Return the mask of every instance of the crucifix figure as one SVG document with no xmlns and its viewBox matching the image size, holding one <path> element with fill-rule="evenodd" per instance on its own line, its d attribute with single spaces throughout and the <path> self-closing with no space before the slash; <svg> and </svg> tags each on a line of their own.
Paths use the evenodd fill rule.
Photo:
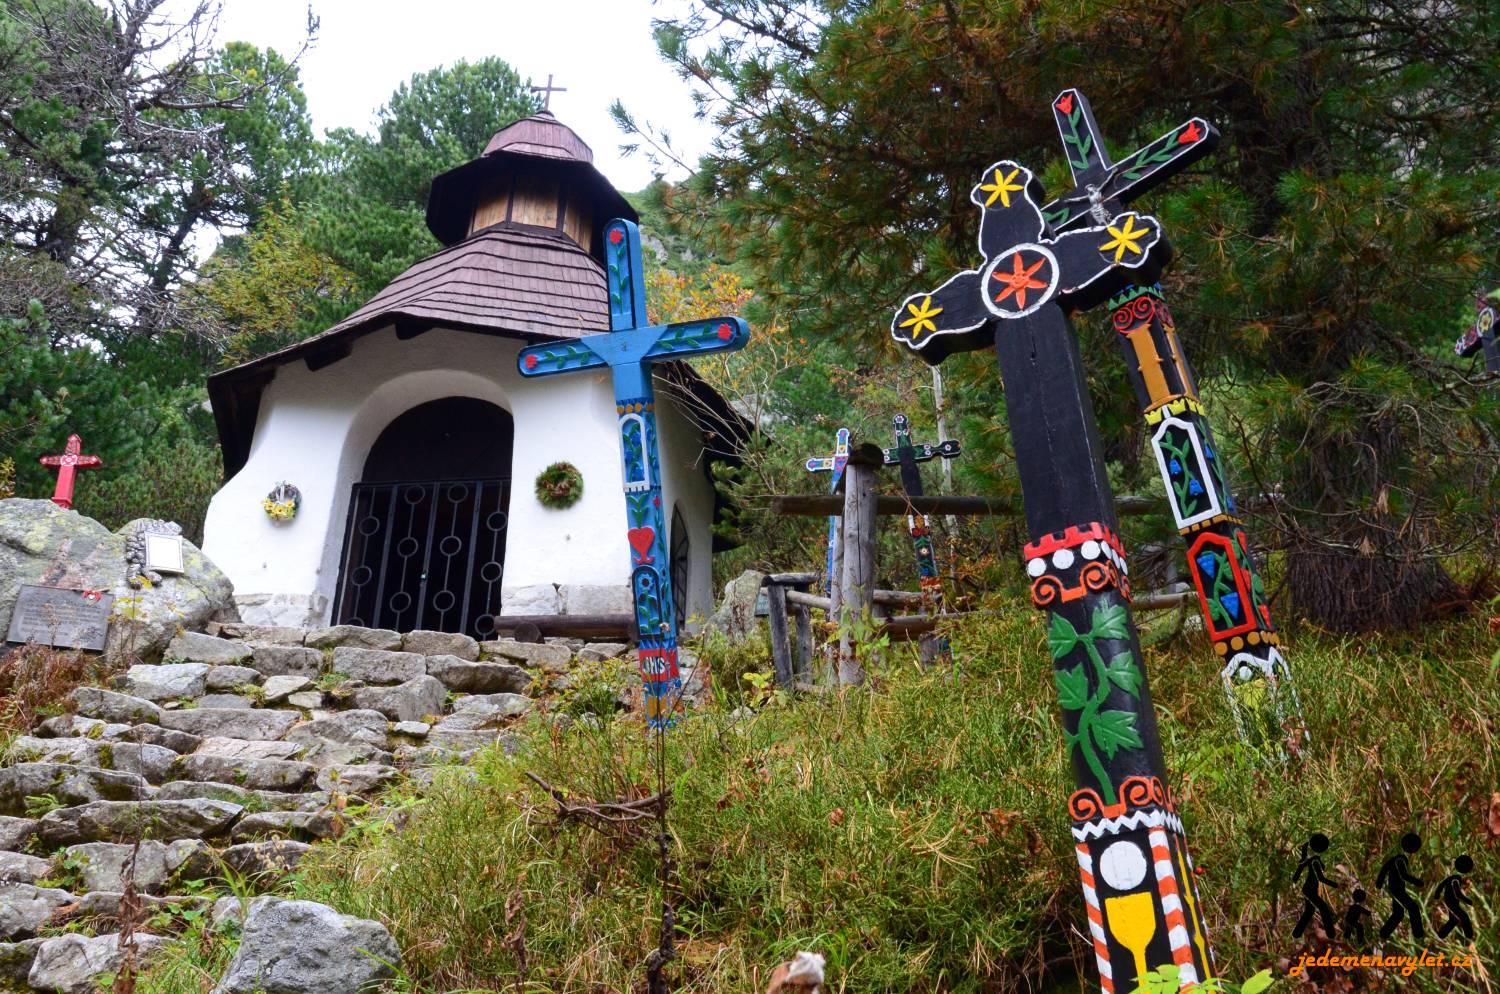
<svg viewBox="0 0 1500 994">
<path fill-rule="evenodd" d="M 669 727 L 681 692 L 665 518 L 662 502 L 652 366 L 657 362 L 740 349 L 749 341 L 749 327 L 738 317 L 719 317 L 666 325 L 650 325 L 647 319 L 639 229 L 633 222 L 617 218 L 604 226 L 604 238 L 611 331 L 576 339 L 555 341 L 527 347 L 518 354 L 518 367 L 526 378 L 608 367 L 612 375 L 622 450 L 628 545 L 631 553 L 631 582 L 639 639 L 640 671 L 644 683 L 647 718 L 651 728 Z"/>
<path fill-rule="evenodd" d="M 993 345 L 998 357 L 1030 541 L 1023 551 L 1034 603 L 1049 613 L 1048 642 L 1065 737 L 1078 787 L 1067 802 L 1090 928 L 1105 994 L 1133 992 L 1146 970 L 1176 964 L 1181 988 L 1211 976 L 1212 964 L 1181 823 L 1163 759 L 1141 651 L 1129 604 L 1127 570 L 1080 350 L 1067 313 L 1100 304 L 1132 282 L 1155 280 L 1170 251 L 1156 219 L 1126 212 L 1055 235 L 1043 217 L 1041 187 L 1029 169 L 1006 159 L 988 167 L 969 197 L 982 210 L 979 238 L 983 267 L 958 273 L 939 287 L 903 300 L 892 321 L 892 335 L 931 363 L 955 352 Z"/>
<path fill-rule="evenodd" d="M 1483 349 L 1486 370 L 1491 373 L 1500 373 L 1500 343 L 1497 339 L 1496 321 L 1497 317 L 1497 305 L 1491 300 L 1500 294 L 1500 288 L 1485 294 L 1477 294 L 1475 298 L 1475 318 L 1470 327 L 1455 345 L 1455 353 L 1460 357 L 1467 357 Z"/>
<path fill-rule="evenodd" d="M 896 446 L 882 450 L 884 464 L 898 466 L 904 493 L 909 497 L 923 495 L 923 485 L 918 464 L 938 458 L 950 460 L 959 456 L 961 451 L 960 443 L 952 438 L 936 443 L 913 444 L 908 419 L 904 414 L 897 414 L 893 419 Z M 925 515 L 913 513 L 908 515 L 909 532 L 912 538 L 921 591 L 935 614 L 941 613 L 943 602 L 942 580 L 937 564 L 929 523 Z"/>
<path fill-rule="evenodd" d="M 832 455 L 825 457 L 813 457 L 806 460 L 805 467 L 808 472 L 831 472 L 830 493 L 836 493 L 849 459 L 850 431 L 847 427 L 837 429 L 835 449 Z M 825 571 L 825 588 L 831 593 L 834 585 L 834 564 L 839 532 L 839 516 L 831 514 L 828 518 Z"/>
<path fill-rule="evenodd" d="M 1179 531 L 1208 632 L 1220 661 L 1220 679 L 1241 739 L 1283 758 L 1303 745 L 1306 734 L 1300 706 L 1244 526 L 1228 488 L 1222 459 L 1160 286 L 1143 282 L 1123 288 L 1109 303 L 1128 374 L 1141 407 L 1170 508 Z M 1076 188 L 1043 209 L 1055 229 L 1088 222 L 1100 212 L 1112 213 L 1211 152 L 1220 135 L 1207 121 L 1194 117 L 1118 163 L 1112 163 L 1088 101 L 1079 90 L 1063 90 L 1052 105 Z"/>
<path fill-rule="evenodd" d="M 58 469 L 58 475 L 54 494 L 51 500 L 57 505 L 65 509 L 72 509 L 76 471 L 97 468 L 102 465 L 102 460 L 96 455 L 81 455 L 81 437 L 76 434 L 71 434 L 68 439 L 63 454 L 41 456 L 38 461 L 41 465 Z"/>
<path fill-rule="evenodd" d="M 549 73 L 547 84 L 545 86 L 529 85 L 529 91 L 535 93 L 544 93 L 544 110 L 550 112 L 550 97 L 553 92 L 566 92 L 566 88 L 558 87 L 553 86 L 553 74 Z"/>
</svg>

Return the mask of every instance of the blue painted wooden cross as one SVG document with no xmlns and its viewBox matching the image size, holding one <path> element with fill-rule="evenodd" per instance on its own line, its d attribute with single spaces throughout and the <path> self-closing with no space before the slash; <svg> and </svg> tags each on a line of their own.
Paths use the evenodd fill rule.
<svg viewBox="0 0 1500 994">
<path fill-rule="evenodd" d="M 665 325 L 651 325 L 647 319 L 639 229 L 632 221 L 616 219 L 604 226 L 604 244 L 611 330 L 577 339 L 554 341 L 524 348 L 518 356 L 519 372 L 527 378 L 608 367 L 612 374 L 621 441 L 633 595 L 648 723 L 655 729 L 670 726 L 681 689 L 665 518 L 662 504 L 652 368 L 656 362 L 741 349 L 749 340 L 748 324 L 736 317 L 719 317 Z"/>
<path fill-rule="evenodd" d="M 805 467 L 808 472 L 831 472 L 830 493 L 836 493 L 848 462 L 851 432 L 848 428 L 841 427 L 837 430 L 834 454 L 827 457 L 813 457 L 806 460 Z M 833 569 L 838 538 L 840 515 L 830 515 L 828 519 L 825 574 L 825 589 L 831 593 L 834 585 Z"/>
</svg>

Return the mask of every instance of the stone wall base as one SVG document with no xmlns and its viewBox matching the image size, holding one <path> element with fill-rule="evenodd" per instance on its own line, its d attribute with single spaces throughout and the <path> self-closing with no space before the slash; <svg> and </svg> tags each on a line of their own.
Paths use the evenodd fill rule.
<svg viewBox="0 0 1500 994">
<path fill-rule="evenodd" d="M 631 614 L 634 608 L 629 587 L 622 585 L 549 584 L 534 585 L 504 588 L 502 595 L 502 616 L 532 615 L 578 615 Z"/>
<path fill-rule="evenodd" d="M 318 594 L 273 593 L 269 594 L 245 593 L 235 592 L 234 599 L 240 618 L 246 624 L 269 627 L 318 628 L 328 623 L 328 601 L 325 596 Z"/>
</svg>

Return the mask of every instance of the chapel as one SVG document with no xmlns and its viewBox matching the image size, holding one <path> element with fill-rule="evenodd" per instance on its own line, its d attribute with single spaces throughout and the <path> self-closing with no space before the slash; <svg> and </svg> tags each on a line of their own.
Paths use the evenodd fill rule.
<svg viewBox="0 0 1500 994">
<path fill-rule="evenodd" d="M 231 579 L 240 616 L 248 623 L 308 627 L 345 624 L 401 630 L 430 629 L 492 638 L 504 616 L 625 615 L 631 611 L 630 566 L 617 417 L 608 370 L 524 381 L 517 372 L 517 353 L 528 344 L 610 330 L 601 228 L 613 218 L 638 219 L 635 210 L 592 164 L 592 151 L 572 130 L 544 111 L 500 129 L 477 158 L 434 179 L 425 220 L 444 248 L 415 264 L 342 322 L 307 340 L 212 376 L 208 384 L 227 480 L 209 504 L 203 550 Z M 712 524 L 723 502 L 713 483 L 712 463 L 734 459 L 752 427 L 684 363 L 657 366 L 659 443 L 675 609 L 680 622 L 711 609 Z M 571 464 L 582 477 L 581 496 L 567 508 L 546 505 L 537 496 L 537 476 L 558 462 Z M 295 517 L 279 521 L 261 509 L 267 494 L 285 482 L 301 495 Z"/>
</svg>

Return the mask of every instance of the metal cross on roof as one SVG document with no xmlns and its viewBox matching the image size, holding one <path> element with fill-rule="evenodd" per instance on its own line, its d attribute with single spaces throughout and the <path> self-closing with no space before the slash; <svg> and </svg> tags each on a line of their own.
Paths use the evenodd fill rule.
<svg viewBox="0 0 1500 994">
<path fill-rule="evenodd" d="M 749 326 L 738 317 L 718 317 L 666 325 L 652 325 L 647 318 L 639 228 L 632 222 L 617 218 L 605 226 L 604 236 L 611 331 L 577 339 L 552 341 L 522 349 L 518 357 L 519 374 L 527 378 L 608 367 L 612 375 L 622 448 L 624 487 L 628 529 L 625 536 L 631 553 L 631 583 L 640 642 L 640 670 L 644 682 L 648 723 L 657 729 L 669 725 L 681 691 L 665 512 L 663 506 L 652 366 L 657 362 L 741 349 L 749 340 Z"/>
<path fill-rule="evenodd" d="M 553 74 L 549 73 L 547 84 L 544 86 L 530 85 L 529 90 L 534 93 L 544 93 L 544 110 L 550 111 L 550 97 L 552 92 L 566 92 L 566 88 L 558 87 L 553 86 Z"/>
<path fill-rule="evenodd" d="M 74 490 L 75 474 L 77 470 L 97 468 L 102 465 L 102 461 L 98 456 L 81 454 L 81 437 L 76 434 L 70 434 L 63 453 L 39 457 L 39 464 L 58 469 L 58 477 L 52 502 L 65 509 L 70 509 L 73 505 L 72 499 Z"/>
</svg>

